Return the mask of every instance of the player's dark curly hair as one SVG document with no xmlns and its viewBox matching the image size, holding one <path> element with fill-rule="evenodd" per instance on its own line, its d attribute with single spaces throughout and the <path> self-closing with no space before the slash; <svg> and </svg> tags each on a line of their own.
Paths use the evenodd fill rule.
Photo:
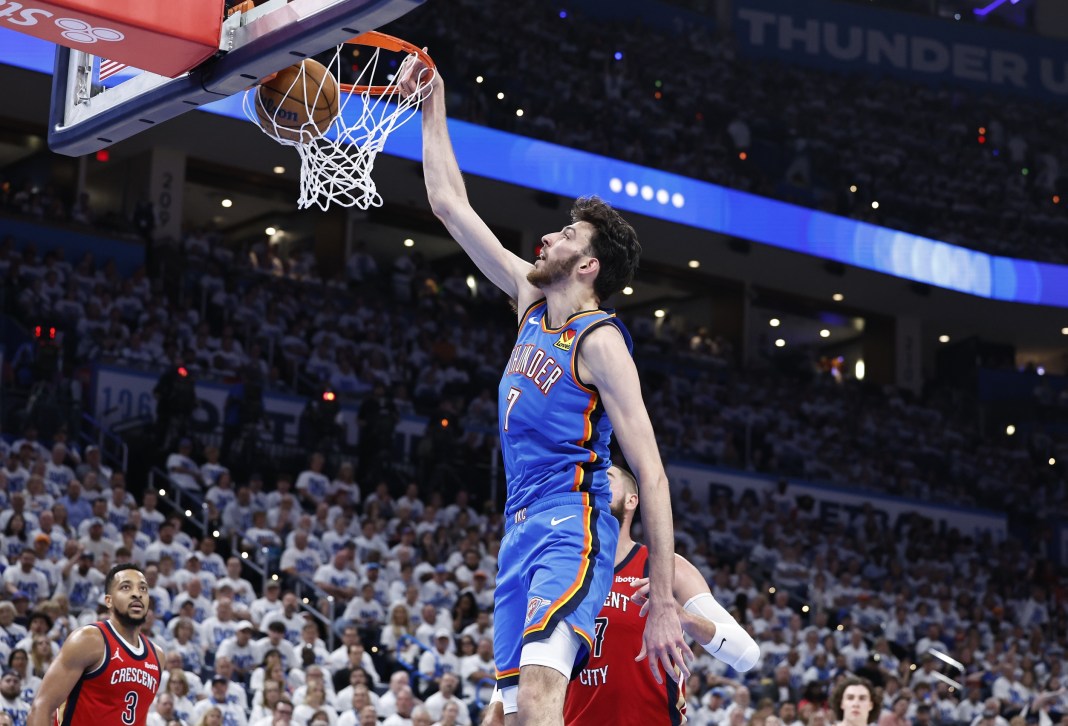
<svg viewBox="0 0 1068 726">
<path fill-rule="evenodd" d="M 142 568 L 135 564 L 127 562 L 118 564 L 112 567 L 106 575 L 104 593 L 110 594 L 116 575 L 119 573 L 128 570 L 133 570 L 143 574 Z"/>
<path fill-rule="evenodd" d="M 596 229 L 591 241 L 592 255 L 600 262 L 600 268 L 594 284 L 594 291 L 598 301 L 602 302 L 628 285 L 632 280 L 638 266 L 641 249 L 635 230 L 625 219 L 608 204 L 596 196 L 576 198 L 571 210 L 572 223 L 587 222 Z"/>
</svg>

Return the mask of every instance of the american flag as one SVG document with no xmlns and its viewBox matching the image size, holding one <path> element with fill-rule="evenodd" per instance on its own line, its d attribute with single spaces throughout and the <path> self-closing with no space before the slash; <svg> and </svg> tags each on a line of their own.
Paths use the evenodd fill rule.
<svg viewBox="0 0 1068 726">
<path fill-rule="evenodd" d="M 101 59 L 99 73 L 99 80 L 102 81 L 127 67 L 125 64 L 105 59 Z"/>
</svg>

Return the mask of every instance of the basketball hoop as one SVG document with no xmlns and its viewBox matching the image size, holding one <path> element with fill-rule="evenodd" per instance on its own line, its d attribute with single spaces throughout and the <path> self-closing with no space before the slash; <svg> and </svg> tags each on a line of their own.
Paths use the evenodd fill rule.
<svg viewBox="0 0 1068 726">
<path fill-rule="evenodd" d="M 382 201 L 371 175 L 376 158 L 392 131 L 406 122 L 414 115 L 419 104 L 429 96 L 436 71 L 433 61 L 424 51 L 406 41 L 372 30 L 338 46 L 327 68 L 330 72 L 313 87 L 314 74 L 299 72 L 295 81 L 284 89 L 280 102 L 266 101 L 256 87 L 243 96 L 243 109 L 247 117 L 278 143 L 296 148 L 301 158 L 299 209 L 316 206 L 325 211 L 333 204 L 363 209 L 381 206 Z M 428 68 L 420 74 L 416 91 L 405 98 L 396 83 L 417 59 Z M 360 72 L 353 84 L 336 83 L 343 63 L 352 63 L 352 56 L 358 56 Z M 280 119 L 279 114 L 287 104 L 304 112 L 295 126 L 291 118 Z M 330 96 L 335 85 L 337 98 L 336 105 L 322 103 L 323 96 Z"/>
</svg>

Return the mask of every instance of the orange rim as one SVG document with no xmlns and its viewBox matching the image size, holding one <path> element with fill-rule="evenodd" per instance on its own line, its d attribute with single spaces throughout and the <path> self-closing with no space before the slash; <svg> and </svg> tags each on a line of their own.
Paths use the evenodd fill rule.
<svg viewBox="0 0 1068 726">
<path fill-rule="evenodd" d="M 421 62 L 430 70 L 435 71 L 436 67 L 433 61 L 425 51 L 411 43 L 387 34 L 375 31 L 368 31 L 346 42 L 346 44 L 372 46 L 395 52 L 404 52 L 410 54 L 416 54 Z M 397 87 L 393 85 L 363 85 L 339 84 L 340 90 L 346 93 L 368 94 L 374 96 L 386 95 Z"/>
</svg>

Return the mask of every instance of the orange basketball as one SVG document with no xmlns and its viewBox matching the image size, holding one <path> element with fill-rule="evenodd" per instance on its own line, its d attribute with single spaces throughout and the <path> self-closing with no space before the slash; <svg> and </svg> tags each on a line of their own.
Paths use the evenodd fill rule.
<svg viewBox="0 0 1068 726">
<path fill-rule="evenodd" d="M 326 67 L 313 59 L 305 59 L 300 63 L 280 71 L 276 76 L 259 85 L 256 98 L 256 107 L 259 124 L 269 133 L 290 141 L 309 142 L 326 131 L 338 114 L 339 104 L 339 89 L 338 82 Z"/>
</svg>

